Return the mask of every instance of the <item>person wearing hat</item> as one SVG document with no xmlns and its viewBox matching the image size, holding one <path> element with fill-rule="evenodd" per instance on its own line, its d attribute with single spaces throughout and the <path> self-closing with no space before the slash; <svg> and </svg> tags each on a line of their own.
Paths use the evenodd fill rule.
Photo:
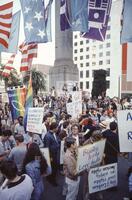
<svg viewBox="0 0 132 200">
<path fill-rule="evenodd" d="M 76 139 L 75 139 L 72 137 L 67 137 L 65 140 L 65 144 L 67 149 L 65 154 L 64 157 L 64 163 L 63 167 L 64 167 L 65 180 L 67 185 L 67 189 L 66 200 L 75 200 L 78 194 L 80 179 L 80 177 L 78 173 L 76 168 L 77 162 L 76 151 L 77 147 L 76 143 Z"/>
<path fill-rule="evenodd" d="M 103 121 L 99 123 L 99 126 L 102 132 L 106 130 L 108 126 L 108 125 L 106 121 Z"/>
</svg>

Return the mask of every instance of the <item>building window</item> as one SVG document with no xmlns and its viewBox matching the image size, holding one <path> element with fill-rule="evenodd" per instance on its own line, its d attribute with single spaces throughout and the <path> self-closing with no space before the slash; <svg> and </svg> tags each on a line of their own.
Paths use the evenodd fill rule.
<svg viewBox="0 0 132 200">
<path fill-rule="evenodd" d="M 87 68 L 89 65 L 89 63 L 86 63 Z"/>
<path fill-rule="evenodd" d="M 86 51 L 89 51 L 89 47 L 86 47 Z"/>
<path fill-rule="evenodd" d="M 77 61 L 77 57 L 74 57 L 74 60 Z"/>
<path fill-rule="evenodd" d="M 75 41 L 74 46 L 77 46 L 77 42 L 76 43 Z"/>
<path fill-rule="evenodd" d="M 92 58 L 96 58 L 96 54 L 92 54 Z"/>
<path fill-rule="evenodd" d="M 86 40 L 86 44 L 90 43 L 89 42 L 89 40 Z"/>
<path fill-rule="evenodd" d="M 102 49 L 103 48 L 103 44 L 101 44 L 100 46 L 99 44 L 99 49 Z"/>
<path fill-rule="evenodd" d="M 80 56 L 80 60 L 83 60 L 83 56 Z"/>
<path fill-rule="evenodd" d="M 96 64 L 96 62 L 92 62 L 92 66 L 95 66 Z"/>
<path fill-rule="evenodd" d="M 110 43 L 108 43 L 107 42 L 106 47 L 110 47 Z"/>
<path fill-rule="evenodd" d="M 89 59 L 89 55 L 86 55 L 86 59 Z"/>
<path fill-rule="evenodd" d="M 110 60 L 106 60 L 106 64 L 110 64 Z"/>
<path fill-rule="evenodd" d="M 90 82 L 86 81 L 86 89 L 89 89 L 89 83 Z"/>
<path fill-rule="evenodd" d="M 80 45 L 83 45 L 83 41 L 80 41 Z"/>
<path fill-rule="evenodd" d="M 80 52 L 83 52 L 83 48 L 82 49 L 81 47 Z"/>
<path fill-rule="evenodd" d="M 86 70 L 86 78 L 89 78 L 89 70 Z"/>
<path fill-rule="evenodd" d="M 96 46 L 94 46 L 96 45 L 92 46 L 92 50 L 95 51 L 96 50 Z"/>
<path fill-rule="evenodd" d="M 106 81 L 106 88 L 109 89 L 110 87 L 110 81 Z"/>
<path fill-rule="evenodd" d="M 110 56 L 110 51 L 107 51 L 106 54 L 106 56 Z"/>
<path fill-rule="evenodd" d="M 83 89 L 83 82 L 80 82 L 80 89 L 84 90 Z"/>
<path fill-rule="evenodd" d="M 103 61 L 99 61 L 99 65 L 103 65 Z"/>
<path fill-rule="evenodd" d="M 75 35 L 74 38 L 77 39 L 77 35 Z"/>
<path fill-rule="evenodd" d="M 83 63 L 80 63 L 80 67 L 83 67 Z"/>
<path fill-rule="evenodd" d="M 80 78 L 83 78 L 83 71 L 80 71 Z"/>
<path fill-rule="evenodd" d="M 110 30 L 110 26 L 107 26 L 107 30 Z"/>
<path fill-rule="evenodd" d="M 110 39 L 110 34 L 106 35 L 106 38 L 109 39 Z"/>
<path fill-rule="evenodd" d="M 106 71 L 106 76 L 110 76 L 110 68 L 107 68 Z"/>
<path fill-rule="evenodd" d="M 76 50 L 75 48 L 74 53 L 77 53 L 77 49 Z"/>
<path fill-rule="evenodd" d="M 103 52 L 100 52 L 99 55 L 99 57 L 102 57 L 103 56 Z"/>
</svg>

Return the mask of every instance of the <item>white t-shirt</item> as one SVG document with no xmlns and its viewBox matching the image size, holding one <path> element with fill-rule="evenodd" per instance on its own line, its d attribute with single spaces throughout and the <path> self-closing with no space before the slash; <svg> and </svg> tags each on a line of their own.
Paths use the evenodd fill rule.
<svg viewBox="0 0 132 200">
<path fill-rule="evenodd" d="M 3 186 L 6 185 L 7 180 L 4 182 L 0 189 L 0 199 L 3 200 L 29 200 L 31 199 L 31 195 L 33 190 L 33 184 L 31 179 L 28 175 L 24 175 L 25 177 L 25 179 L 23 181 L 16 185 L 10 188 L 7 188 Z"/>
</svg>

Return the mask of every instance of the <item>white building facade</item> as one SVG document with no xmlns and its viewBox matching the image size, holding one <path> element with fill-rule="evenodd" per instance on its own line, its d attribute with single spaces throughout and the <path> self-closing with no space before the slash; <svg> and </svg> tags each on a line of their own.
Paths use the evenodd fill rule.
<svg viewBox="0 0 132 200">
<path fill-rule="evenodd" d="M 93 78 L 94 70 L 103 69 L 107 71 L 107 78 L 106 76 L 107 84 L 107 88 L 106 95 L 110 97 L 119 96 L 120 94 L 120 83 L 121 71 L 122 53 L 122 49 L 120 43 L 121 18 L 122 6 L 122 1 L 120 0 L 116 0 L 118 1 L 113 2 L 110 16 L 106 34 L 106 38 L 104 42 L 88 39 L 80 37 L 80 33 L 78 32 L 74 32 L 73 37 L 73 59 L 79 70 L 79 81 L 80 89 L 91 92 L 92 90 Z"/>
</svg>

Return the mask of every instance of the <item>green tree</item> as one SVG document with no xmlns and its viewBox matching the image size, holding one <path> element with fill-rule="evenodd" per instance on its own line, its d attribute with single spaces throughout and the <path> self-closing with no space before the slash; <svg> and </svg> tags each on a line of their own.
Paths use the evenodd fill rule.
<svg viewBox="0 0 132 200">
<path fill-rule="evenodd" d="M 23 84 L 21 82 L 19 76 L 16 70 L 17 69 L 12 69 L 10 73 L 9 77 L 4 77 L 2 74 L 4 67 L 5 66 L 1 66 L 0 71 L 0 80 L 2 81 L 3 80 L 5 84 L 5 90 L 7 90 L 7 87 L 19 86 Z"/>
<path fill-rule="evenodd" d="M 42 91 L 46 90 L 46 83 L 45 76 L 42 72 L 38 71 L 34 68 L 32 69 L 31 70 L 28 74 L 27 72 L 27 74 L 23 79 L 23 83 L 27 85 L 29 80 L 30 74 L 31 72 L 32 78 L 32 84 L 34 96 L 35 95 L 39 94 L 38 93 L 38 91 Z"/>
</svg>

